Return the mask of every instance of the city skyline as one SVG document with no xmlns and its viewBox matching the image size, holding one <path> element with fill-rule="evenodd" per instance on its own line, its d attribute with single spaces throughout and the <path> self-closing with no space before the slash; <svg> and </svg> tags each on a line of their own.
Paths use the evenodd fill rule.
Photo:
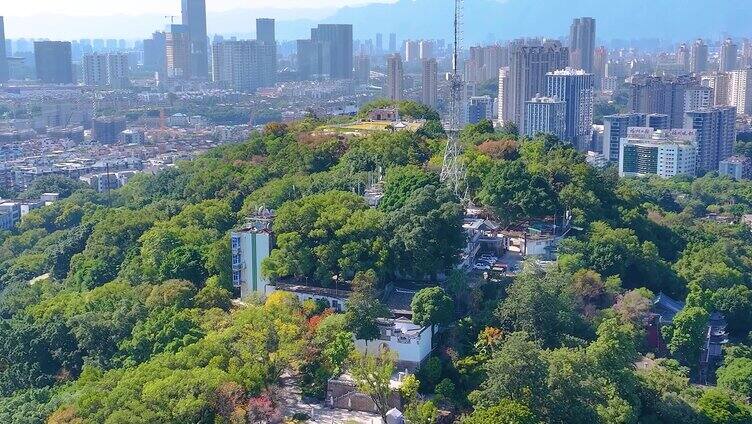
<svg viewBox="0 0 752 424">
<path fill-rule="evenodd" d="M 647 42 L 652 46 L 692 40 L 701 37 L 716 43 L 728 38 L 752 37 L 747 21 L 752 20 L 752 9 L 727 0 L 716 2 L 712 13 L 701 16 L 690 11 L 702 5 L 702 0 L 691 0 L 686 4 L 678 0 L 668 0 L 654 5 L 648 0 L 636 0 L 626 16 L 618 7 L 605 7 L 594 0 L 585 0 L 572 4 L 563 0 L 479 0 L 466 3 L 467 26 L 464 39 L 472 43 L 541 35 L 538 28 L 547 27 L 546 36 L 563 39 L 569 36 L 572 19 L 579 16 L 594 17 L 599 23 L 597 44 L 607 44 L 615 40 L 640 47 Z M 376 32 L 399 32 L 401 37 L 450 38 L 451 30 L 440 22 L 451 21 L 451 2 L 437 2 L 430 0 L 327 0 L 313 4 L 295 0 L 249 2 L 238 0 L 211 0 L 207 6 L 207 21 L 209 34 L 253 34 L 253 21 L 260 17 L 276 18 L 279 24 L 278 40 L 292 40 L 304 37 L 312 23 L 353 23 L 355 38 L 373 37 Z M 6 30 L 10 38 L 43 38 L 71 40 L 85 37 L 139 39 L 156 28 L 161 28 L 170 22 L 169 15 L 180 15 L 180 0 L 160 0 L 141 7 L 146 0 L 137 0 L 126 5 L 108 4 L 106 9 L 90 0 L 80 0 L 47 6 L 51 0 L 32 0 L 29 5 L 5 7 L 3 13 L 7 17 Z M 656 13 L 641 16 L 638 11 L 648 7 Z M 674 17 L 670 22 L 660 19 L 668 12 Z"/>
</svg>

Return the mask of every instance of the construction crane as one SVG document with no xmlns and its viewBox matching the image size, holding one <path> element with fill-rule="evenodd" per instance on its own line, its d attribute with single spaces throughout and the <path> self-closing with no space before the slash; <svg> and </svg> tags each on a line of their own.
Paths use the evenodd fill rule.
<svg viewBox="0 0 752 424">
<path fill-rule="evenodd" d="M 462 40 L 462 30 L 463 0 L 454 0 L 454 31 L 453 70 L 450 80 L 450 115 L 445 128 L 448 138 L 440 180 L 461 199 L 466 198 L 465 175 L 465 170 L 461 160 L 462 149 L 459 136 L 462 124 L 463 108 L 464 86 L 459 70 L 459 57 Z"/>
</svg>

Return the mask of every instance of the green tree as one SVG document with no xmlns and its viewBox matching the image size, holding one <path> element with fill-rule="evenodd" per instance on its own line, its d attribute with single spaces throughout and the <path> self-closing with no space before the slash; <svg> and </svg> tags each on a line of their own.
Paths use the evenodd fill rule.
<svg viewBox="0 0 752 424">
<path fill-rule="evenodd" d="M 354 353 L 351 360 L 350 373 L 359 391 L 371 398 L 383 420 L 387 422 L 386 413 L 391 409 L 390 402 L 393 393 L 390 384 L 391 377 L 395 370 L 396 360 L 394 354 L 386 350 L 382 350 L 375 356 L 364 354 Z"/>
<path fill-rule="evenodd" d="M 671 326 L 664 327 L 664 336 L 667 340 L 667 346 L 672 355 L 683 364 L 694 369 L 699 365 L 699 357 L 705 338 L 709 317 L 708 312 L 702 308 L 694 307 L 687 307 L 678 313 L 674 318 Z"/>
<path fill-rule="evenodd" d="M 719 389 L 707 389 L 697 402 L 698 410 L 702 414 L 713 424 L 739 424 L 752 422 L 752 413 L 749 406 L 735 399 L 728 393 Z"/>
<path fill-rule="evenodd" d="M 431 327 L 431 331 L 433 336 L 435 326 L 447 325 L 453 320 L 454 304 L 452 298 L 440 287 L 431 287 L 423 289 L 416 293 L 412 300 L 411 307 L 413 314 L 413 322 L 418 325 Z"/>
<path fill-rule="evenodd" d="M 376 322 L 378 318 L 386 317 L 388 314 L 388 310 L 378 299 L 376 295 L 376 274 L 372 271 L 356 274 L 352 284 L 353 291 L 348 300 L 346 314 L 348 326 L 354 335 L 356 339 L 368 341 L 373 340 L 379 337 L 379 329 Z"/>
<path fill-rule="evenodd" d="M 719 387 L 735 391 L 747 397 L 752 397 L 752 358 L 743 357 L 739 358 L 727 359 L 722 367 L 717 370 L 718 384 Z"/>
<path fill-rule="evenodd" d="M 488 408 L 478 408 L 471 415 L 464 417 L 461 421 L 462 424 L 538 424 L 540 422 L 532 411 L 524 404 L 506 399 L 504 399 L 498 404 Z"/>
</svg>

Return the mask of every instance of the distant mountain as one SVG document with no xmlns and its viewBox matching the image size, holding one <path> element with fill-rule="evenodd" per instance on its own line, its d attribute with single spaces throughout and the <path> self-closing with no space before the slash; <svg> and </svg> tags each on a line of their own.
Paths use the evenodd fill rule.
<svg viewBox="0 0 752 424">
<path fill-rule="evenodd" d="M 699 36 L 717 40 L 726 35 L 752 37 L 752 0 L 465 0 L 465 38 L 468 43 L 533 36 L 566 37 L 572 18 L 580 16 L 591 16 L 597 19 L 597 35 L 600 40 L 660 38 L 666 40 L 689 40 Z M 310 7 L 305 9 L 279 8 L 272 9 L 250 8 L 208 14 L 208 33 L 235 34 L 245 37 L 253 35 L 255 17 L 273 17 L 278 19 L 277 31 L 279 40 L 291 40 L 308 36 L 310 27 L 320 22 L 354 24 L 355 38 L 373 38 L 375 33 L 397 32 L 399 38 L 450 38 L 453 0 L 399 0 L 394 3 L 378 3 L 335 10 Z M 56 15 L 39 15 L 30 17 L 6 17 L 6 36 L 12 38 L 39 36 L 61 39 L 90 38 L 143 38 L 155 30 L 163 28 L 168 21 L 162 16 L 152 15 L 130 16 L 72 17 Z"/>
<path fill-rule="evenodd" d="M 635 0 L 620 1 L 599 0 L 465 0 L 465 38 L 469 43 L 494 39 L 510 39 L 529 36 L 546 36 L 554 38 L 568 34 L 570 22 L 574 17 L 589 16 L 596 18 L 598 38 L 603 40 L 653 38 L 672 40 L 691 39 L 700 36 L 719 40 L 723 35 L 742 36 L 752 35 L 752 2 L 748 0 Z M 375 4 L 358 7 L 346 7 L 339 10 L 325 21 L 355 24 L 356 37 L 372 37 L 375 32 L 397 32 L 400 39 L 409 37 L 448 38 L 451 33 L 453 0 L 401 0 L 394 4 Z"/>
</svg>

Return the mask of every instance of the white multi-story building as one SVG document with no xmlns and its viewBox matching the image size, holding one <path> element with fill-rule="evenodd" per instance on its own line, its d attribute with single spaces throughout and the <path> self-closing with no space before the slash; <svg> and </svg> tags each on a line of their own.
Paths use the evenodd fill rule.
<svg viewBox="0 0 752 424">
<path fill-rule="evenodd" d="M 695 176 L 697 164 L 697 130 L 688 129 L 656 130 L 649 127 L 632 127 L 628 129 L 627 136 L 621 140 L 619 160 L 619 170 L 620 176 L 638 176 L 657 175 L 663 178 L 668 178 L 680 175 Z"/>
<path fill-rule="evenodd" d="M 531 100 L 524 103 L 525 105 L 523 133 L 527 136 L 532 137 L 539 133 L 550 134 L 554 135 L 563 140 L 565 136 L 566 126 L 566 103 L 555 98 L 537 96 Z"/>
<path fill-rule="evenodd" d="M 92 86 L 107 86 L 118 89 L 129 87 L 129 66 L 128 55 L 123 53 L 113 53 L 103 54 L 95 53 L 85 55 L 82 60 L 83 70 L 83 81 L 85 85 Z"/>
<path fill-rule="evenodd" d="M 748 68 L 743 70 L 738 70 L 730 72 L 729 96 L 729 105 L 737 107 L 737 114 L 742 115 L 748 115 L 752 114 L 752 69 Z"/>
<path fill-rule="evenodd" d="M 273 246 L 274 238 L 271 226 L 274 216 L 273 212 L 266 210 L 262 210 L 245 225 L 231 233 L 231 240 L 233 285 L 242 299 L 254 294 L 264 296 L 270 283 L 269 279 L 263 276 L 261 270 L 261 264 L 270 254 Z"/>
<path fill-rule="evenodd" d="M 509 103 L 509 72 L 508 68 L 501 68 L 499 71 L 498 96 L 497 102 L 498 110 L 497 115 L 499 124 L 503 125 L 509 122 L 514 122 L 514 117 L 510 114 Z"/>
</svg>

